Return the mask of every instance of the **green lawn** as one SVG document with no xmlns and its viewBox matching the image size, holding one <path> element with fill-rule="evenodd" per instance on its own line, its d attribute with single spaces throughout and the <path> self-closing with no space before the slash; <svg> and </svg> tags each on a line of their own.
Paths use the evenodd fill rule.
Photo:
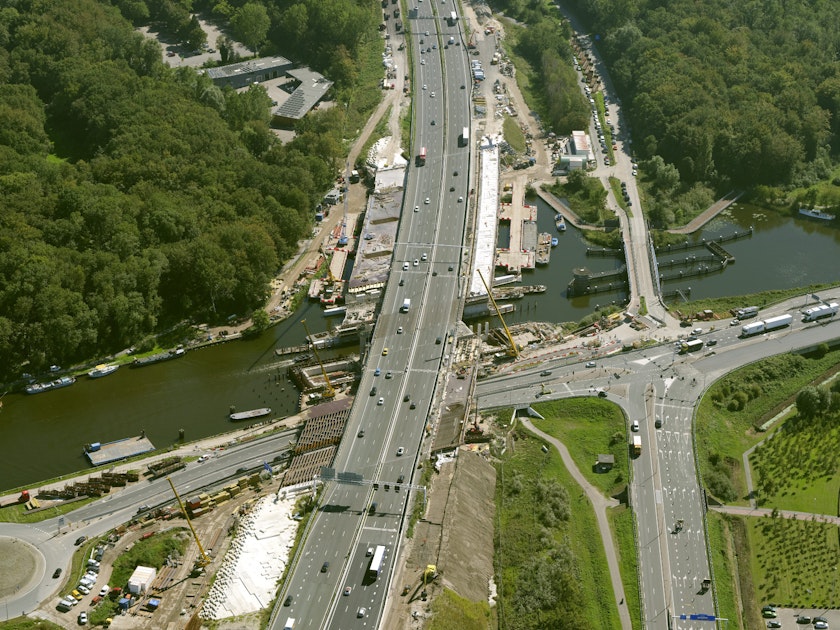
<svg viewBox="0 0 840 630">
<path fill-rule="evenodd" d="M 727 375 L 711 386 L 698 407 L 696 423 L 696 440 L 701 473 L 705 484 L 715 496 L 728 502 L 744 504 L 748 501 L 741 454 L 767 436 L 757 429 L 767 418 L 771 417 L 793 399 L 801 389 L 834 368 L 840 361 L 840 351 L 833 351 L 820 358 L 809 358 L 793 354 L 778 355 L 746 366 Z"/>
<path fill-rule="evenodd" d="M 533 423 L 536 427 L 563 442 L 578 467 L 590 483 L 597 487 L 607 496 L 620 492 L 627 483 L 628 460 L 627 433 L 624 415 L 618 406 L 601 398 L 588 397 L 559 400 L 532 405 L 546 420 L 534 419 Z M 615 466 L 612 472 L 601 474 L 594 472 L 593 467 L 598 454 L 614 454 Z"/>
<path fill-rule="evenodd" d="M 777 517 L 745 518 L 752 553 L 751 559 L 752 577 L 758 602 L 773 602 L 781 606 L 795 608 L 832 608 L 840 605 L 836 590 L 840 576 L 838 565 L 840 554 L 837 526 L 808 520 L 803 521 Z"/>
<path fill-rule="evenodd" d="M 619 551 L 619 558 L 621 577 L 625 595 L 625 603 L 629 610 L 633 628 L 641 628 L 641 611 L 639 593 L 638 568 L 638 559 L 636 551 L 634 513 L 629 507 L 622 505 L 615 508 L 608 509 L 607 513 L 616 547 Z"/>
<path fill-rule="evenodd" d="M 495 560 L 499 601 L 497 611 L 500 629 L 514 628 L 518 629 L 560 627 L 564 619 L 587 619 L 587 628 L 620 628 L 617 605 L 614 600 L 607 566 L 594 514 L 588 501 L 567 472 L 556 450 L 542 451 L 543 442 L 523 429 L 516 429 L 514 441 L 498 465 L 496 496 L 497 509 L 496 552 Z"/>
<path fill-rule="evenodd" d="M 506 115 L 503 122 L 503 134 L 505 139 L 512 148 L 520 154 L 524 154 L 527 148 L 525 136 L 516 119 Z"/>
<path fill-rule="evenodd" d="M 735 587 L 736 580 L 735 563 L 733 556 L 734 547 L 730 544 L 732 533 L 729 521 L 729 517 L 712 511 L 708 511 L 706 521 L 714 580 L 714 589 L 717 600 L 717 613 L 719 617 L 730 619 L 733 623 L 734 628 L 743 627 L 737 622 L 740 618 L 740 608 L 737 601 Z"/>
<path fill-rule="evenodd" d="M 4 622 L 0 622 L 0 630 L 62 630 L 62 626 L 57 625 L 47 620 L 19 617 Z"/>
<path fill-rule="evenodd" d="M 461 597 L 448 588 L 444 588 L 442 593 L 434 599 L 431 605 L 432 616 L 425 625 L 426 630 L 449 630 L 453 628 L 460 630 L 487 630 L 496 627 L 494 612 L 487 602 L 475 602 Z"/>
</svg>

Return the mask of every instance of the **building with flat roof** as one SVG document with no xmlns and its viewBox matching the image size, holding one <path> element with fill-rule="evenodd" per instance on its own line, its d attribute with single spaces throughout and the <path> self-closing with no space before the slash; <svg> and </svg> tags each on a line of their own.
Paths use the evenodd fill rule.
<svg viewBox="0 0 840 630">
<path fill-rule="evenodd" d="M 334 83 L 319 73 L 306 67 L 290 69 L 285 74 L 299 82 L 299 83 L 288 99 L 277 108 L 274 113 L 275 122 L 281 125 L 290 125 L 303 118 L 326 94 Z"/>
<path fill-rule="evenodd" d="M 576 156 L 583 157 L 587 160 L 594 160 L 594 155 L 588 134 L 584 131 L 573 131 L 571 135 L 571 147 L 572 155 Z"/>
<path fill-rule="evenodd" d="M 236 89 L 246 87 L 252 84 L 285 76 L 294 66 L 293 62 L 283 57 L 275 56 L 276 57 L 254 59 L 223 66 L 206 69 L 206 73 L 217 86 L 230 86 Z"/>
</svg>

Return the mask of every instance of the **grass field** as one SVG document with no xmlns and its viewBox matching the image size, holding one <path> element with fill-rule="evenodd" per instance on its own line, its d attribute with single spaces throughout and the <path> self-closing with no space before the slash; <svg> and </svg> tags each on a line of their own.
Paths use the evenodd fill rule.
<svg viewBox="0 0 840 630">
<path fill-rule="evenodd" d="M 621 577 L 625 595 L 625 603 L 628 608 L 633 628 L 642 628 L 639 592 L 638 571 L 638 559 L 636 551 L 635 534 L 635 522 L 633 510 L 623 505 L 608 510 L 607 514 L 611 527 L 616 547 L 619 551 L 619 558 Z"/>
<path fill-rule="evenodd" d="M 487 602 L 474 602 L 459 596 L 452 590 L 445 588 L 441 594 L 434 598 L 431 607 L 431 617 L 424 627 L 428 630 L 449 630 L 453 628 L 460 630 L 486 630 L 496 627 L 495 615 Z"/>
<path fill-rule="evenodd" d="M 589 482 L 599 488 L 607 497 L 620 492 L 627 482 L 627 472 L 629 468 L 625 418 L 621 409 L 613 403 L 599 398 L 588 397 L 560 400 L 532 405 L 546 420 L 533 419 L 533 425 L 564 443 L 576 464 Z M 611 472 L 600 474 L 592 470 L 598 454 L 614 454 L 615 466 Z"/>
<path fill-rule="evenodd" d="M 34 619 L 19 617 L 4 622 L 0 622 L 0 630 L 62 630 L 62 626 L 57 625 L 49 621 L 38 619 Z"/>
<path fill-rule="evenodd" d="M 498 469 L 496 494 L 497 510 L 496 552 L 495 561 L 499 599 L 498 613 L 500 629 L 515 629 L 561 627 L 570 619 L 586 619 L 588 628 L 614 629 L 620 627 L 616 603 L 613 598 L 607 566 L 594 514 L 588 501 L 564 467 L 558 453 L 552 449 L 546 453 L 541 450 L 542 442 L 526 431 L 519 428 Z"/>
<path fill-rule="evenodd" d="M 778 355 L 746 366 L 727 375 L 711 386 L 698 407 L 696 419 L 696 440 L 701 471 L 704 483 L 717 498 L 728 502 L 746 504 L 747 494 L 741 455 L 767 435 L 756 430 L 766 418 L 771 417 L 795 397 L 802 388 L 834 368 L 840 361 L 840 351 L 833 351 L 818 359 L 791 354 Z"/>
<path fill-rule="evenodd" d="M 783 607 L 810 608 L 833 608 L 840 604 L 836 590 L 840 576 L 838 565 L 840 558 L 840 548 L 837 525 L 807 520 L 795 520 L 778 517 L 745 518 L 752 553 L 751 558 L 752 579 L 758 602 L 772 602 Z"/>
<path fill-rule="evenodd" d="M 713 571 L 715 592 L 718 607 L 717 612 L 718 616 L 732 620 L 740 620 L 740 609 L 738 605 L 735 590 L 735 562 L 733 557 L 734 549 L 730 542 L 733 537 L 729 523 L 729 517 L 712 511 L 707 511 L 707 528 L 711 552 L 711 562 Z M 733 623 L 733 627 L 744 627 L 739 623 Z"/>
</svg>

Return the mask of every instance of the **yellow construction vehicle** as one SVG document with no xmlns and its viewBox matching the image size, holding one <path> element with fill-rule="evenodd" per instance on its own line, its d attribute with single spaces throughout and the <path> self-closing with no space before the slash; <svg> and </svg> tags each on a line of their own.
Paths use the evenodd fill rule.
<svg viewBox="0 0 840 630">
<path fill-rule="evenodd" d="M 197 544 L 200 555 L 195 564 L 195 568 L 201 568 L 207 565 L 211 562 L 211 558 L 206 553 L 199 539 L 192 523 L 188 515 L 184 505 L 171 480 L 168 476 L 166 478 L 170 485 L 178 503 L 181 511 L 188 525 Z"/>
<path fill-rule="evenodd" d="M 336 392 L 331 383 L 327 374 L 327 373 L 318 353 L 314 342 L 312 342 L 312 347 L 313 353 L 320 367 L 325 383 L 325 389 L 323 393 L 323 398 L 335 398 Z M 311 339 L 311 334 L 306 324 L 306 320 L 301 320 L 307 334 L 307 339 Z"/>
<path fill-rule="evenodd" d="M 519 350 L 514 340 L 510 331 L 505 322 L 500 310 L 484 277 L 480 270 L 478 270 L 479 275 L 488 294 L 488 296 L 503 326 L 509 345 L 507 352 L 508 356 L 518 358 L 519 354 Z"/>
</svg>

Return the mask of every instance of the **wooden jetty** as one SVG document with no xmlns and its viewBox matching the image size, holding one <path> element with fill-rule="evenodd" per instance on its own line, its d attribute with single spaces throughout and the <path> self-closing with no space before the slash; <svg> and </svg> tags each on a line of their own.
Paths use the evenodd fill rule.
<svg viewBox="0 0 840 630">
<path fill-rule="evenodd" d="M 155 450 L 154 446 L 144 433 L 139 436 L 125 438 L 104 444 L 96 443 L 85 445 L 84 452 L 92 465 L 97 466 L 129 458 L 137 455 Z"/>
</svg>

